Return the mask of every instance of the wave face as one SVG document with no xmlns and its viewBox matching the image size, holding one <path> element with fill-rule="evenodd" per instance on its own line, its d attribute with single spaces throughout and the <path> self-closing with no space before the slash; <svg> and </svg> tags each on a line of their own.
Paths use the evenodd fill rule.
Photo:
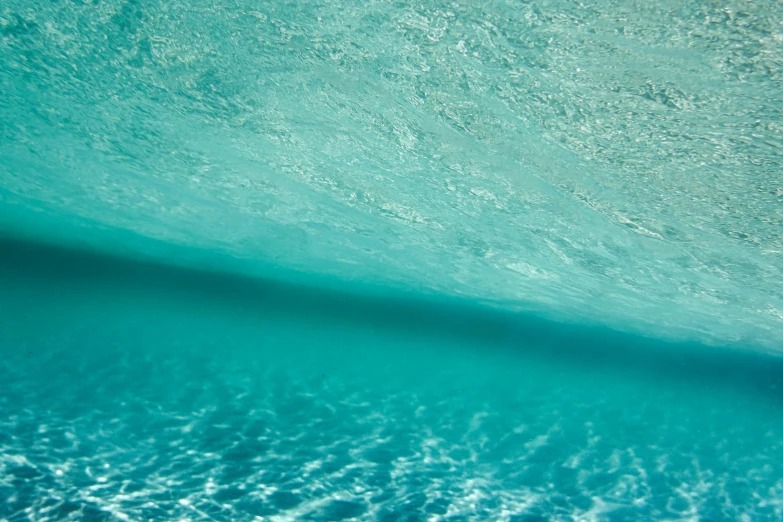
<svg viewBox="0 0 783 522">
<path fill-rule="evenodd" d="M 0 8 L 0 521 L 259 520 L 503 521 L 783 520 L 783 269 L 783 2 L 774 2 L 489 1 L 316 1 L 4 0 Z"/>
<path fill-rule="evenodd" d="M 6 0 L 0 13 L 0 170 L 3 203 L 81 219 L 86 226 L 110 226 L 150 237 L 315 273 L 494 301 L 506 307 L 533 308 L 663 336 L 778 347 L 783 318 L 783 186 L 780 175 L 783 140 L 783 4 L 774 1 L 657 3 L 606 1 L 590 6 L 574 2 L 347 2 L 153 1 L 41 2 Z"/>
</svg>

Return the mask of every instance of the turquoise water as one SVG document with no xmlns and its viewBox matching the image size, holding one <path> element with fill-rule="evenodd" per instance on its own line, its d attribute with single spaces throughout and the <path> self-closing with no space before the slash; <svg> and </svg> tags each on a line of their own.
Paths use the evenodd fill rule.
<svg viewBox="0 0 783 522">
<path fill-rule="evenodd" d="M 783 520 L 783 177 L 783 4 L 776 2 L 426 2 L 194 2 L 6 0 L 0 7 L 0 520 L 587 520 Z"/>
</svg>

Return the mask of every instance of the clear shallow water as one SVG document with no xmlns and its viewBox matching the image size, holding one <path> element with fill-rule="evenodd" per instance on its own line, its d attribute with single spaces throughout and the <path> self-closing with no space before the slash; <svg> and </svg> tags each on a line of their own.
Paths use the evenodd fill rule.
<svg viewBox="0 0 783 522">
<path fill-rule="evenodd" d="M 0 516 L 9 520 L 467 520 L 775 520 L 783 516 L 781 461 L 783 361 L 778 358 L 696 345 L 676 345 L 583 327 L 570 329 L 532 317 L 501 317 L 469 303 L 393 300 L 314 291 L 303 287 L 135 262 L 6 241 L 2 266 L 0 397 Z"/>
<path fill-rule="evenodd" d="M 783 29 L 780 2 L 679 3 L 431 2 L 422 7 L 401 2 L 31 2 L 11 0 L 0 6 L 0 520 L 778 520 L 783 518 L 781 456 L 783 351 L 783 188 L 781 184 Z"/>
</svg>

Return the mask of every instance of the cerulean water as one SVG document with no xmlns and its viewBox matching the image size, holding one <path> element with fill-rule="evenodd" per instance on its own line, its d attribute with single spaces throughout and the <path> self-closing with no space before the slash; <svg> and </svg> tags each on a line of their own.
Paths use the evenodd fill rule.
<svg viewBox="0 0 783 522">
<path fill-rule="evenodd" d="M 778 520 L 783 518 L 783 358 L 783 181 L 783 4 L 775 2 L 445 2 L 54 1 L 6 0 L 0 11 L 0 520 Z"/>
</svg>

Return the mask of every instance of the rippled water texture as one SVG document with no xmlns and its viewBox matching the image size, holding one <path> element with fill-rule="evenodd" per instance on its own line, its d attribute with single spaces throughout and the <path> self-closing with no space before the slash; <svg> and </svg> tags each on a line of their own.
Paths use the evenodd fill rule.
<svg viewBox="0 0 783 522">
<path fill-rule="evenodd" d="M 0 5 L 0 521 L 235 520 L 533 521 L 782 520 L 783 511 L 783 2 L 674 2 L 330 1 L 4 0 Z"/>
<path fill-rule="evenodd" d="M 541 308 L 668 336 L 774 344 L 783 323 L 781 147 L 783 143 L 783 2 L 681 2 L 431 2 L 95 1 L 91 2 L 6 0 L 0 8 L 0 172 L 4 205 L 30 206 L 162 239 L 317 272 L 487 299 L 513 306 Z"/>
</svg>

